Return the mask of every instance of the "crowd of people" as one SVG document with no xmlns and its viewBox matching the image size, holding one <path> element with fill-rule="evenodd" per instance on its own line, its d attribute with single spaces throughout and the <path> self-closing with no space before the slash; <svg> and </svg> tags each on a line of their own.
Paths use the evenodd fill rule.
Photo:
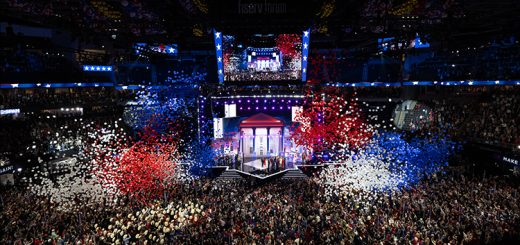
<svg viewBox="0 0 520 245">
<path fill-rule="evenodd" d="M 244 71 L 242 72 L 229 72 L 224 75 L 224 80 L 227 81 L 239 81 L 237 82 L 244 81 L 275 81 L 294 80 L 298 80 L 302 78 L 298 71 L 291 71 L 269 72 L 254 72 Z"/>
<path fill-rule="evenodd" d="M 216 157 L 215 162 L 217 166 L 226 166 L 231 168 L 240 170 L 248 172 L 252 172 L 256 174 L 269 174 L 277 172 L 286 169 L 286 159 L 280 156 L 270 157 L 259 157 L 257 160 L 253 159 L 245 159 L 250 163 L 244 163 L 238 153 L 234 155 L 225 155 Z M 260 165 L 254 166 L 248 164 L 255 161 L 259 161 Z"/>
<path fill-rule="evenodd" d="M 286 168 L 286 160 L 285 158 L 280 156 L 275 156 L 277 157 L 263 158 L 261 159 L 262 167 L 263 169 L 264 167 L 264 172 L 267 174 L 273 173 L 278 171 L 283 170 Z"/>
<path fill-rule="evenodd" d="M 233 96 L 238 94 L 242 96 L 252 95 L 261 95 L 265 94 L 280 95 L 300 95 L 305 91 L 301 87 L 295 86 L 279 86 L 273 85 L 268 87 L 262 86 L 236 86 L 216 87 L 218 88 L 212 87 L 207 86 L 207 91 L 211 96 L 218 97 L 228 97 Z"/>
<path fill-rule="evenodd" d="M 365 5 L 360 16 L 367 18 L 384 18 L 391 15 L 402 16 L 420 16 L 424 19 L 430 21 L 425 23 L 438 23 L 438 20 L 449 17 L 463 17 L 464 12 L 460 5 L 459 1 L 454 0 L 442 1 L 406 1 L 402 2 L 389 0 L 369 0 Z"/>
<path fill-rule="evenodd" d="M 520 207 L 517 201 L 520 190 L 518 183 L 505 177 L 472 177 L 457 171 L 450 171 L 446 174 L 430 177 L 413 188 L 391 193 L 339 193 L 333 196 L 324 195 L 323 188 L 316 179 L 304 180 L 279 180 L 261 185 L 239 180 L 213 180 L 203 179 L 175 186 L 170 195 L 153 206 L 167 208 L 176 203 L 197 203 L 195 212 L 201 215 L 191 215 L 183 226 L 171 226 L 170 215 L 156 215 L 149 219 L 138 220 L 141 207 L 122 198 L 115 203 L 106 202 L 90 206 L 78 204 L 74 211 L 58 211 L 59 203 L 53 203 L 46 198 L 29 193 L 21 187 L 2 191 L 1 220 L 4 235 L 0 238 L 3 244 L 16 244 L 69 243 L 82 242 L 92 244 L 116 243 L 125 244 L 136 242 L 143 244 L 159 243 L 161 238 L 163 243 L 252 244 L 371 244 L 379 243 L 394 244 L 410 243 L 415 244 L 485 244 L 518 241 L 520 232 Z M 141 235 L 144 228 L 155 236 Z M 123 229 L 114 229 L 113 223 L 121 225 Z"/>
<path fill-rule="evenodd" d="M 236 169 L 240 167 L 241 165 L 241 160 L 239 154 L 234 154 L 236 155 L 225 155 L 217 156 L 215 160 L 217 166 L 227 166 L 231 168 Z"/>
<path fill-rule="evenodd" d="M 504 36 L 506 37 L 496 39 L 492 41 L 477 47 L 471 47 L 435 52 L 433 57 L 427 59 L 422 62 L 413 65 L 410 80 L 440 80 L 438 81 L 471 79 L 482 80 L 494 80 L 499 79 L 503 80 L 516 79 L 520 76 L 520 62 L 517 61 L 520 56 L 520 47 L 514 36 Z"/>
<path fill-rule="evenodd" d="M 392 244 L 520 244 L 520 183 L 514 166 L 514 174 L 474 174 L 485 162 L 474 161 L 461 154 L 452 155 L 459 143 L 471 140 L 520 148 L 520 86 L 498 86 L 336 87 L 324 84 L 330 81 L 380 81 L 385 82 L 467 80 L 512 80 L 520 77 L 520 47 L 514 36 L 503 35 L 502 40 L 451 51 L 472 34 L 456 32 L 472 28 L 454 22 L 465 15 L 459 0 L 370 0 L 347 12 L 361 15 L 337 23 L 343 13 L 339 1 L 328 1 L 321 8 L 312 35 L 316 35 L 318 50 L 309 57 L 308 83 L 301 82 L 302 70 L 224 72 L 225 86 L 208 77 L 215 57 L 203 39 L 211 36 L 209 25 L 191 22 L 216 15 L 206 0 L 182 0 L 157 3 L 141 0 L 7 0 L 1 5 L 7 18 L 1 29 L 0 76 L 8 89 L 0 91 L 0 180 L 0 244 Z M 304 169 L 298 176 L 265 176 L 294 166 L 282 156 L 243 160 L 239 155 L 217 156 L 211 123 L 213 118 L 232 117 L 243 120 L 248 114 L 225 113 L 229 101 L 255 104 L 256 111 L 280 108 L 273 116 L 291 117 L 291 108 L 302 105 L 312 95 L 321 99 L 323 86 L 353 101 L 336 99 L 325 93 L 313 112 L 319 120 L 294 114 L 289 129 L 303 125 L 305 130 L 324 125 L 328 114 L 352 114 L 338 126 L 317 129 L 344 138 L 362 137 L 366 148 L 350 148 L 354 143 L 332 144 L 336 137 L 321 137 L 309 147 L 328 145 L 334 147 L 310 155 L 307 150 L 299 156 Z M 391 114 L 400 102 L 416 99 L 421 106 L 414 105 L 418 118 L 408 130 L 397 130 Z M 179 37 L 179 47 L 189 48 L 166 58 L 131 46 L 136 40 L 151 40 L 164 50 L 161 42 Z M 213 164 L 242 170 L 263 176 L 232 179 L 214 177 Z M 357 35 L 368 30 L 398 40 L 397 50 L 376 50 L 377 37 Z M 82 65 L 113 65 L 111 72 L 82 72 Z M 109 81 L 122 87 L 81 87 L 78 83 Z M 346 153 L 343 160 L 330 165 L 313 164 L 331 158 L 331 154 Z M 79 88 L 44 88 L 47 83 L 63 83 L 77 84 Z M 453 31 L 424 28 L 439 23 L 455 27 Z M 329 35 L 327 23 L 331 23 L 331 30 L 345 30 L 341 35 Z M 36 83 L 37 89 L 22 89 L 24 82 Z M 129 91 L 127 85 L 143 85 L 140 91 Z M 235 18 L 227 9 L 224 24 Z M 446 134 L 449 139 L 431 143 Z M 505 157 L 505 161 L 515 164 L 517 160 Z M 261 85 L 245 85 L 241 82 L 256 82 Z M 327 55 L 323 49 L 335 46 Z M 375 156 L 364 157 L 363 150 Z M 238 112 L 245 112 L 239 104 Z"/>
<path fill-rule="evenodd" d="M 453 45 L 448 48 L 426 49 L 413 49 L 408 46 L 408 41 L 399 41 L 398 37 L 394 41 L 399 43 L 399 49 L 410 49 L 403 64 L 400 60 L 400 52 L 384 51 L 383 58 L 363 54 L 368 51 L 357 52 L 353 51 L 350 55 L 337 54 L 333 52 L 323 53 L 314 52 L 309 59 L 308 81 L 356 81 L 379 82 L 420 81 L 441 81 L 480 80 L 514 80 L 520 78 L 520 47 L 514 35 L 503 34 L 495 38 L 485 39 L 477 44 L 473 43 L 466 46 L 460 45 Z M 411 37 L 399 37 L 409 41 Z"/>
<path fill-rule="evenodd" d="M 36 194 L 19 185 L 1 191 L 1 220 L 5 235 L 1 243 L 83 242 L 88 243 L 138 242 L 163 243 L 251 243 L 263 244 L 282 243 L 295 244 L 314 243 L 361 244 L 381 242 L 400 244 L 410 241 L 417 244 L 462 243 L 490 243 L 519 240 L 520 208 L 517 203 L 520 189 L 516 180 L 504 176 L 483 178 L 455 172 L 444 175 L 432 176 L 411 189 L 390 193 L 337 192 L 334 196 L 327 195 L 319 179 L 286 181 L 280 180 L 264 185 L 253 185 L 244 181 L 220 182 L 216 180 L 202 179 L 175 187 L 165 199 L 156 203 L 157 212 L 167 205 L 172 209 L 183 203 L 194 202 L 202 206 L 196 221 L 194 215 L 188 217 L 179 225 L 160 227 L 163 217 L 152 215 L 153 222 L 136 214 L 144 207 L 123 199 L 114 204 L 110 201 L 93 205 L 81 205 L 78 198 L 77 209 L 67 211 L 49 199 Z M 432 90 L 421 97 L 430 106 L 437 121 L 433 124 L 448 129 L 449 134 L 459 139 L 477 138 L 492 143 L 520 144 L 517 124 L 520 113 L 518 89 L 510 86 L 480 87 L 442 87 Z M 95 117 L 58 117 L 46 115 L 29 116 L 24 119 L 1 121 L 0 134 L 7 141 L 0 145 L 0 151 L 14 162 L 27 161 L 32 167 L 65 155 L 58 153 L 82 147 L 81 132 L 86 119 L 99 125 L 119 119 L 119 112 L 102 115 L 97 121 Z M 98 89 L 60 95 L 39 91 L 33 94 L 3 93 L 3 101 L 10 102 L 9 106 L 28 106 L 40 103 L 59 105 L 66 103 L 94 104 L 104 97 L 112 107 L 133 95 L 129 92 Z M 126 225 L 116 231 L 109 228 L 113 221 L 130 215 L 134 218 L 125 222 L 139 222 L 139 226 Z M 369 89 L 356 88 L 359 97 L 370 99 L 375 97 Z M 222 88 L 215 93 L 222 96 L 235 93 L 243 88 Z M 372 107 L 382 107 L 388 102 L 362 102 L 368 113 Z M 152 236 L 141 234 L 139 227 L 156 227 Z M 402 90 L 389 87 L 388 97 L 399 98 Z M 263 164 L 270 172 L 282 167 L 274 161 Z M 297 88 L 285 88 L 277 92 L 290 94 L 297 92 Z M 253 88 L 253 92 L 265 92 L 276 88 Z M 229 159 L 224 164 L 234 164 L 238 159 Z"/>
<path fill-rule="evenodd" d="M 137 0 L 124 0 L 117 4 L 109 4 L 103 1 L 73 1 L 65 0 L 55 1 L 51 3 L 27 0 L 10 0 L 6 2 L 12 10 L 23 14 L 30 15 L 32 19 L 41 23 L 48 23 L 57 25 L 66 22 L 77 27 L 78 30 L 87 29 L 96 32 L 104 32 L 111 28 L 124 28 L 127 32 L 135 34 L 155 34 L 164 33 L 164 29 L 157 14 L 149 8 L 145 2 Z M 68 6 L 64 9 L 60 6 Z M 78 35 L 82 34 L 78 31 Z"/>
<path fill-rule="evenodd" d="M 2 50 L 0 54 L 0 72 L 11 73 L 36 72 L 42 72 L 57 71 L 62 69 L 71 70 L 69 71 L 79 70 L 71 61 L 66 58 L 64 52 L 60 53 L 59 51 L 42 53 L 38 51 L 30 51 L 22 49 L 18 49 L 14 50 Z"/>
<path fill-rule="evenodd" d="M 0 92 L 0 108 L 24 108 L 28 107 L 37 108 L 54 109 L 62 107 L 80 107 L 96 105 L 116 105 L 116 103 L 120 102 L 120 94 L 125 93 L 116 91 L 112 88 L 102 88 L 86 88 L 64 89 L 60 90 L 52 89 L 36 89 L 28 91 L 5 91 Z"/>
<path fill-rule="evenodd" d="M 47 115 L 41 116 L 29 116 L 22 120 L 10 121 L 2 121 L 2 126 L 0 129 L 0 136 L 5 139 L 9 139 L 0 145 L 0 153 L 5 154 L 13 163 L 17 163 L 21 166 L 36 166 L 44 162 L 65 157 L 77 153 L 82 147 L 85 142 L 85 125 L 91 123 L 95 125 L 101 125 L 118 120 L 119 116 L 103 114 L 103 115 L 84 117 L 77 116 L 73 117 L 59 117 Z"/>
<path fill-rule="evenodd" d="M 81 142 L 76 142 L 86 121 L 103 122 L 108 122 L 116 120 L 121 116 L 124 102 L 132 97 L 132 91 L 116 91 L 112 88 L 80 88 L 78 89 L 39 89 L 18 91 L 14 90 L 5 90 L 0 93 L 0 109 L 6 110 L 16 108 L 20 109 L 19 113 L 13 116 L 7 115 L 0 117 L 0 138 L 7 139 L 0 146 L 0 153 L 8 156 L 14 163 L 26 163 L 30 165 L 49 160 L 62 154 L 57 153 L 78 149 Z"/>
<path fill-rule="evenodd" d="M 291 244 L 317 243 L 332 244 L 361 244 L 381 242 L 395 244 L 483 243 L 510 242 L 520 240 L 520 207 L 517 201 L 520 189 L 518 181 L 507 176 L 477 177 L 454 170 L 447 173 L 429 177 L 412 188 L 391 192 L 365 192 L 361 191 L 343 192 L 327 191 L 316 176 L 308 180 L 280 180 L 262 185 L 240 181 L 222 182 L 218 180 L 202 179 L 177 185 L 161 200 L 154 204 L 153 214 L 143 216 L 142 206 L 123 198 L 115 203 L 110 200 L 92 205 L 82 205 L 78 199 L 74 208 L 63 208 L 60 203 L 30 191 L 20 184 L 0 191 L 0 222 L 4 230 L 0 242 L 8 244 L 78 242 L 102 244 L 119 242 L 123 243 L 192 243 L 203 242 L 211 244 L 223 243 L 264 244 L 282 243 Z M 474 137 L 494 142 L 519 144 L 517 123 L 520 112 L 518 90 L 514 87 L 478 87 L 440 88 L 431 97 L 449 98 L 445 100 L 428 99 L 440 124 L 456 137 L 466 139 Z M 45 156 L 57 157 L 60 151 L 81 147 L 81 129 L 85 124 L 84 120 L 94 120 L 98 125 L 120 119 L 116 112 L 98 119 L 75 117 L 68 118 L 36 117 L 24 123 L 19 121 L 3 122 L 0 131 L 1 138 L 10 139 L 0 146 L 0 152 L 13 152 L 17 159 L 31 159 L 30 166 L 51 160 Z M 166 217 L 155 214 L 167 206 L 168 213 L 190 201 L 197 204 L 196 215 L 185 216 L 182 222 L 165 221 Z M 272 171 L 284 166 L 273 161 L 263 165 Z M 143 227 L 153 227 L 154 234 L 142 235 Z M 356 89 L 367 98 L 373 97 L 368 90 Z M 122 99 L 127 95 L 123 93 L 115 99 Z M 233 159 L 228 159 L 227 164 L 232 164 Z M 398 94 L 402 91 L 390 89 Z M 99 96 L 93 94 L 93 101 Z M 75 99 L 66 97 L 63 101 Z"/>
<path fill-rule="evenodd" d="M 462 139 L 474 139 L 494 144 L 520 145 L 520 132 L 518 127 L 520 120 L 520 97 L 518 93 L 518 88 L 505 86 L 496 88 L 486 87 L 464 88 L 459 92 L 457 97 L 443 97 L 446 99 L 433 99 L 434 116 L 442 128 L 447 129 L 452 136 Z"/>
<path fill-rule="evenodd" d="M 515 146 L 520 144 L 519 130 L 517 126 L 520 119 L 520 101 L 517 88 L 508 86 L 493 87 L 489 86 L 474 87 L 444 88 L 422 96 L 418 99 L 433 109 L 433 116 L 436 122 L 433 126 L 448 130 L 449 134 L 457 139 L 483 141 L 494 144 L 502 144 Z M 0 94 L 0 109 L 25 108 L 59 109 L 63 107 L 72 108 L 79 107 L 83 108 L 83 118 L 93 115 L 110 114 L 114 117 L 118 117 L 124 102 L 133 96 L 133 91 L 117 91 L 105 88 L 83 88 L 70 91 L 58 92 L 46 89 L 34 90 L 30 93 L 14 91 L 5 91 Z M 79 124 L 79 116 L 56 115 L 34 111 L 35 113 L 24 113 L 16 120 L 3 118 L 0 133 L 4 139 L 11 139 L 0 146 L 0 151 L 9 154 L 24 149 L 30 152 L 34 149 L 40 149 L 39 143 L 32 143 L 45 139 L 44 134 L 64 136 L 63 128 L 70 129 Z M 355 88 L 356 95 L 364 101 L 369 101 L 367 105 L 377 105 L 378 109 L 385 108 L 385 112 L 378 112 L 378 121 L 389 121 L 393 109 L 401 96 L 401 88 Z M 215 96 L 229 96 L 236 93 L 248 92 L 252 94 L 266 93 L 281 94 L 301 94 L 298 88 L 251 88 L 247 89 L 230 87 L 225 89 L 221 88 L 212 93 Z M 42 144 L 44 151 L 57 148 L 44 140 Z M 372 99 L 381 97 L 382 93 L 392 101 L 371 101 Z M 371 109 L 367 107 L 365 113 L 368 119 L 372 117 Z M 216 108 L 222 108 L 215 104 Z"/>
</svg>

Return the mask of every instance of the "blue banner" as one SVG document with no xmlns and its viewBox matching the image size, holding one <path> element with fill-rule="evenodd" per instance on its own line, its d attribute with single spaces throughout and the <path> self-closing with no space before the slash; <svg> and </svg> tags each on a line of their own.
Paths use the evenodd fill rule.
<svg viewBox="0 0 520 245">
<path fill-rule="evenodd" d="M 217 71 L 219 83 L 223 83 L 224 82 L 224 78 L 223 59 L 223 55 L 222 48 L 223 50 L 222 43 L 222 33 L 215 30 L 215 29 L 213 30 L 214 36 L 214 40 L 216 53 L 217 63 Z"/>
<path fill-rule="evenodd" d="M 302 81 L 306 81 L 307 73 L 308 53 L 310 45 L 310 28 L 303 32 L 302 41 Z"/>
</svg>

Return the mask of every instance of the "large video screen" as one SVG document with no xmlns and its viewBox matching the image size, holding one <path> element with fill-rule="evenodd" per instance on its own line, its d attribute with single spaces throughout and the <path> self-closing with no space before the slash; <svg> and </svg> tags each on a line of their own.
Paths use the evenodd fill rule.
<svg viewBox="0 0 520 245">
<path fill-rule="evenodd" d="M 241 36 L 222 35 L 222 45 L 224 76 L 224 81 L 268 81 L 291 80 L 298 80 L 302 79 L 302 35 L 298 34 L 257 34 L 253 35 Z"/>
</svg>

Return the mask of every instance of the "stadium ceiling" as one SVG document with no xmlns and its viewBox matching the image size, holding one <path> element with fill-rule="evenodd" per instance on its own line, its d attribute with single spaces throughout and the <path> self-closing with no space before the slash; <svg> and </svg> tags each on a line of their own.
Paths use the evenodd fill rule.
<svg viewBox="0 0 520 245">
<path fill-rule="evenodd" d="M 376 37 L 408 34 L 420 31 L 434 35 L 453 36 L 470 36 L 475 33 L 489 33 L 493 35 L 503 32 L 516 32 L 520 30 L 517 15 L 520 11 L 520 3 L 514 0 L 456 0 L 455 8 L 463 11 L 463 16 L 452 17 L 453 11 L 449 10 L 446 17 L 434 24 L 425 24 L 424 16 L 428 13 L 420 12 L 420 7 L 410 13 L 418 19 L 404 19 L 400 16 L 388 15 L 381 17 L 376 15 L 366 16 L 367 4 L 374 1 L 339 0 L 303 0 L 299 1 L 279 0 L 225 0 L 221 1 L 199 0 L 141 0 L 137 1 L 146 11 L 146 15 L 153 16 L 152 20 L 135 16 L 135 10 L 127 5 L 135 1 L 123 0 L 71 1 L 66 4 L 53 4 L 52 8 L 56 16 L 43 16 L 38 11 L 31 13 L 12 5 L 6 0 L 0 0 L 0 21 L 22 22 L 66 30 L 97 38 L 109 38 L 116 33 L 119 42 L 152 41 L 177 43 L 186 49 L 212 48 L 211 29 L 215 28 L 228 33 L 296 33 L 308 27 L 313 27 L 313 42 L 317 42 L 318 47 L 350 47 L 373 41 Z M 87 5 L 95 11 L 94 1 L 116 13 L 120 17 L 103 19 L 96 28 L 84 27 L 83 22 L 75 23 L 66 20 L 89 19 L 84 13 L 77 10 L 83 8 L 82 3 Z M 23 2 L 45 7 L 45 3 L 39 0 L 27 0 Z M 393 6 L 406 6 L 407 0 L 392 0 Z M 142 30 L 135 32 L 136 28 L 152 28 L 153 32 Z"/>
</svg>

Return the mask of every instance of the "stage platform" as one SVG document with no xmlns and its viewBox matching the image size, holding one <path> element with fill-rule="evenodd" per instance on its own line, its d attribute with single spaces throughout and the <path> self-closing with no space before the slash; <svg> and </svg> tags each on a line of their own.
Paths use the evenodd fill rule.
<svg viewBox="0 0 520 245">
<path fill-rule="evenodd" d="M 268 167 L 269 166 L 264 166 L 262 163 L 262 159 L 265 159 L 263 158 L 245 158 L 245 162 L 241 166 L 237 166 L 237 169 L 246 172 L 251 173 L 255 173 L 266 172 Z M 281 167 L 276 171 L 271 170 L 270 173 L 282 171 L 286 169 L 292 169 L 296 168 L 296 165 L 292 162 L 287 162 L 286 160 L 283 170 Z M 276 157 L 271 157 L 271 158 L 275 158 Z"/>
</svg>

